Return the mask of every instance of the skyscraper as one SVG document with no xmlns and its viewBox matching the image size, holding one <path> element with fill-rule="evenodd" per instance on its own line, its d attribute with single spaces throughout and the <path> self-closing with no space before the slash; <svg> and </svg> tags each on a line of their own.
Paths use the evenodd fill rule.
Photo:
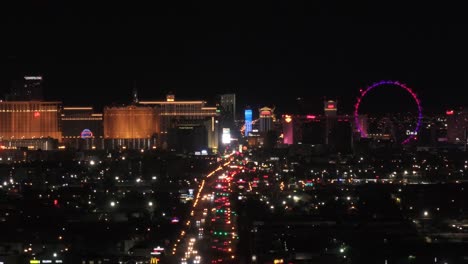
<svg viewBox="0 0 468 264">
<path fill-rule="evenodd" d="M 130 105 L 132 106 L 112 107 L 104 107 L 104 137 L 108 145 L 111 149 L 125 146 L 127 148 L 133 149 L 148 148 L 156 145 L 155 138 L 154 136 L 158 131 L 155 112 L 153 108 L 145 106 L 140 106 Z"/>
<path fill-rule="evenodd" d="M 60 121 L 61 111 L 61 102 L 14 101 L 16 102 L 0 102 L 0 145 L 12 148 L 25 146 L 32 149 L 40 148 L 45 150 L 51 149 L 51 146 L 43 146 L 44 140 L 53 139 L 61 142 L 62 136 Z"/>
<path fill-rule="evenodd" d="M 155 110 L 157 121 L 158 141 L 161 146 L 166 146 L 183 149 L 190 149 L 199 143 L 193 144 L 187 142 L 196 140 L 205 135 L 211 140 L 202 140 L 207 143 L 207 147 L 215 151 L 218 147 L 218 140 L 214 140 L 213 137 L 218 135 L 218 111 L 217 107 L 211 107 L 207 106 L 205 101 L 198 100 L 192 101 L 180 100 L 176 100 L 175 95 L 171 93 L 166 96 L 166 101 L 140 101 L 139 104 L 150 106 Z M 205 131 L 202 133 L 202 126 Z"/>
<path fill-rule="evenodd" d="M 260 124 L 259 128 L 259 132 L 267 132 L 273 129 L 273 109 L 268 107 L 264 107 L 259 109 L 260 118 L 259 120 Z"/>
<path fill-rule="evenodd" d="M 245 128 L 244 135 L 247 137 L 252 130 L 252 110 L 250 109 L 245 109 L 244 116 L 245 114 Z"/>
<path fill-rule="evenodd" d="M 234 122 L 236 119 L 236 95 L 234 94 L 224 94 L 220 96 L 221 113 L 223 117 Z"/>
<path fill-rule="evenodd" d="M 283 143 L 289 145 L 294 144 L 294 120 L 292 115 L 283 115 L 282 121 L 283 129 Z"/>
<path fill-rule="evenodd" d="M 358 118 L 358 120 L 360 128 L 361 131 L 358 131 L 358 127 L 355 127 L 355 133 L 357 134 L 357 138 L 360 138 L 364 136 L 367 137 L 368 133 L 368 116 L 366 115 L 359 115 Z M 356 126 L 355 124 L 354 126 Z"/>
<path fill-rule="evenodd" d="M 288 145 L 295 144 L 309 144 L 311 145 L 324 144 L 324 116 L 321 116 L 309 114 L 310 115 L 282 115 L 282 123 L 283 143 Z"/>
<path fill-rule="evenodd" d="M 324 112 L 326 117 L 336 117 L 337 115 L 337 101 L 333 100 L 325 100 L 324 103 Z"/>
<path fill-rule="evenodd" d="M 337 101 L 331 100 L 325 100 L 324 103 L 324 112 L 326 120 L 325 135 L 325 144 L 329 144 L 330 134 L 336 124 L 337 116 Z"/>
</svg>

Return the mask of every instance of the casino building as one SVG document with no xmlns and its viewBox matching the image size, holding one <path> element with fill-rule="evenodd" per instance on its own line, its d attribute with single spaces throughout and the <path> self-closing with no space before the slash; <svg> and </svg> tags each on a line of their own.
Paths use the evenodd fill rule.
<svg viewBox="0 0 468 264">
<path fill-rule="evenodd" d="M 16 149 L 20 148 L 49 150 L 56 148 L 58 143 L 62 140 L 62 134 L 60 124 L 61 106 L 61 102 L 25 101 L 2 101 L 0 104 L 0 147 L 4 149 Z"/>
<path fill-rule="evenodd" d="M 333 100 L 325 100 L 324 103 L 323 114 L 288 115 L 283 115 L 281 119 L 282 127 L 283 144 L 288 145 L 298 144 L 315 146 L 316 145 L 322 145 L 327 146 L 330 150 L 345 153 L 351 153 L 353 146 L 354 122 L 354 118 L 348 115 L 337 115 L 337 101 Z"/>
<path fill-rule="evenodd" d="M 0 148 L 15 150 L 35 149 L 50 150 L 68 148 L 83 150 L 116 149 L 137 149 L 160 148 L 183 152 L 190 152 L 217 151 L 219 138 L 219 111 L 217 107 L 206 106 L 206 102 L 199 100 L 182 100 L 176 101 L 173 94 L 167 95 L 166 100 L 156 101 L 139 101 L 134 89 L 132 104 L 124 106 L 109 106 L 104 108 L 103 113 L 96 113 L 92 107 L 74 106 L 63 107 L 61 102 L 52 102 L 42 101 L 42 76 L 27 76 L 13 87 L 10 94 L 5 95 L 6 101 L 0 101 Z"/>
<path fill-rule="evenodd" d="M 206 149 L 210 149 L 216 152 L 218 148 L 219 136 L 219 123 L 218 119 L 219 115 L 219 110 L 215 107 L 206 106 L 206 102 L 199 100 L 184 100 L 176 101 L 174 94 L 168 94 L 165 101 L 140 101 L 139 104 L 152 107 L 156 116 L 156 122 L 159 126 L 157 131 L 158 135 L 158 144 L 160 147 L 173 149 L 177 151 L 190 151 Z"/>
<path fill-rule="evenodd" d="M 128 106 L 106 107 L 104 109 L 104 131 L 105 147 L 112 149 L 121 148 L 138 149 L 151 148 L 156 146 L 157 133 L 159 132 L 159 124 L 157 121 L 155 110 L 151 107 L 147 106 L 133 105 Z"/>
<path fill-rule="evenodd" d="M 63 107 L 61 117 L 62 139 L 63 144 L 68 147 L 85 150 L 94 149 L 104 149 L 103 124 L 103 113 L 95 113 L 92 107 Z"/>
<path fill-rule="evenodd" d="M 136 98 L 136 91 L 134 97 L 133 104 L 128 106 L 108 107 L 104 108 L 103 120 L 105 147 L 110 149 L 123 148 L 133 149 L 160 148 L 173 150 L 183 152 L 200 151 L 209 149 L 216 151 L 218 147 L 219 124 L 218 120 L 219 112 L 216 107 L 208 107 L 204 101 L 193 100 L 184 100 L 176 101 L 174 94 L 168 94 L 165 101 L 141 101 Z"/>
</svg>

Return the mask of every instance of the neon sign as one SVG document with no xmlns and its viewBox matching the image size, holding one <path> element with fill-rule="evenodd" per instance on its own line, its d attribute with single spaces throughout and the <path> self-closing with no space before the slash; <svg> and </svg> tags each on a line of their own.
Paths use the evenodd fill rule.
<svg viewBox="0 0 468 264">
<path fill-rule="evenodd" d="M 93 135 L 92 131 L 88 129 L 85 129 L 81 132 L 80 137 L 84 139 L 88 138 L 92 138 L 93 136 Z"/>
</svg>

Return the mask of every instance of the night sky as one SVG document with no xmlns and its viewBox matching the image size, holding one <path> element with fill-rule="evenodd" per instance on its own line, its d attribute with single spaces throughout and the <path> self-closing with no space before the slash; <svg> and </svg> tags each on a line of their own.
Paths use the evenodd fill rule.
<svg viewBox="0 0 468 264">
<path fill-rule="evenodd" d="M 115 102 L 126 103 L 130 101 L 132 88 L 135 82 L 141 99 L 161 99 L 169 91 L 175 92 L 177 98 L 201 98 L 213 102 L 217 94 L 235 92 L 238 96 L 238 107 L 249 106 L 275 105 L 279 111 L 296 111 L 296 97 L 301 97 L 311 104 L 320 106 L 322 97 L 337 98 L 344 112 L 350 112 L 359 89 L 382 79 L 400 80 L 412 88 L 420 97 L 426 109 L 441 111 L 447 107 L 464 105 L 466 101 L 460 94 L 468 87 L 468 25 L 455 19 L 463 14 L 453 14 L 457 7 L 390 5 L 391 0 L 385 5 L 351 1 L 343 6 L 327 1 L 305 1 L 314 3 L 306 5 L 291 1 L 265 2 L 199 1 L 189 4 L 182 1 L 150 1 L 165 2 L 154 5 L 137 5 L 129 2 L 94 5 L 81 4 L 76 6 L 34 0 L 35 4 L 1 6 L 0 11 L 1 30 L 0 59 L 0 94 L 7 93 L 11 80 L 20 78 L 24 74 L 42 74 L 45 79 L 45 97 L 51 100 L 61 100 L 67 105 L 93 105 L 98 107 Z M 397 106 L 398 98 L 405 93 L 383 91 L 373 105 Z"/>
</svg>

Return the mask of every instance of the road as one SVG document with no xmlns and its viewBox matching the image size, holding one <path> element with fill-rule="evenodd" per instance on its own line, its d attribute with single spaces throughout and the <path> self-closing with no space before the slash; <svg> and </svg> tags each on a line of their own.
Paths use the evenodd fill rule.
<svg viewBox="0 0 468 264">
<path fill-rule="evenodd" d="M 203 179 L 198 188 L 188 220 L 185 223 L 185 228 L 180 231 L 179 237 L 172 248 L 171 254 L 174 256 L 175 263 L 186 264 L 209 263 L 239 263 L 236 254 L 236 248 L 238 240 L 237 229 L 237 214 L 231 208 L 231 202 L 234 198 L 231 183 L 237 170 L 229 167 L 230 162 L 228 157 L 217 169 L 211 172 Z"/>
</svg>

